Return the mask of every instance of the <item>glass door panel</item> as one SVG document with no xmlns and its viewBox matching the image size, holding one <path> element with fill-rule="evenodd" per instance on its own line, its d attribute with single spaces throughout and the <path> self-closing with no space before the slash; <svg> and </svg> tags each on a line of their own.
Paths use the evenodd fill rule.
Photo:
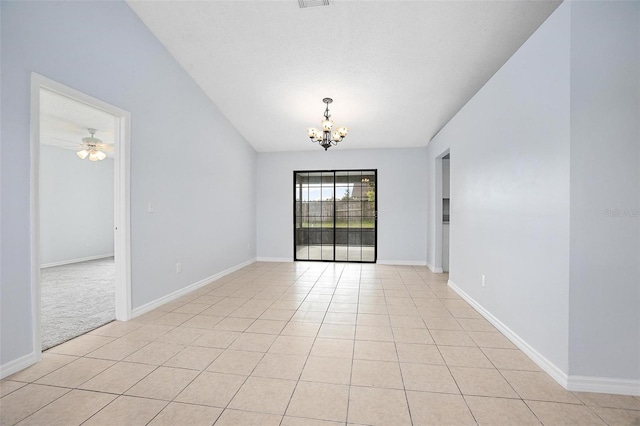
<svg viewBox="0 0 640 426">
<path fill-rule="evenodd" d="M 294 172 L 294 251 L 296 260 L 342 261 L 355 262 L 376 262 L 376 233 L 377 219 L 376 215 L 377 203 L 375 196 L 376 170 L 357 170 L 355 171 L 310 171 Z"/>
<path fill-rule="evenodd" d="M 336 194 L 335 209 L 335 234 L 336 236 L 335 243 L 336 260 L 341 261 L 348 261 L 348 247 L 346 243 L 348 236 L 348 229 L 347 225 L 348 217 L 348 207 L 345 201 L 351 194 L 351 186 L 349 185 L 348 172 L 338 171 L 335 174 L 335 190 Z"/>
<path fill-rule="evenodd" d="M 377 193 L 376 189 L 377 175 L 376 171 L 363 171 L 360 181 L 361 187 L 361 203 L 362 217 L 361 215 L 362 224 L 361 228 L 362 232 L 362 238 L 361 242 L 362 252 L 362 261 L 368 262 L 372 262 L 376 260 L 377 244 L 377 202 L 376 197 Z"/>
<path fill-rule="evenodd" d="M 334 176 L 333 172 L 322 172 L 321 189 L 322 194 L 321 198 L 322 214 L 321 233 L 321 260 L 328 261 L 334 261 Z"/>
<path fill-rule="evenodd" d="M 295 259 L 305 260 L 309 260 L 309 244 L 308 246 L 309 236 L 307 227 L 308 221 L 308 189 L 306 183 L 308 180 L 308 173 L 299 173 L 294 175 L 295 178 L 294 183 L 294 232 L 295 254 Z"/>
</svg>

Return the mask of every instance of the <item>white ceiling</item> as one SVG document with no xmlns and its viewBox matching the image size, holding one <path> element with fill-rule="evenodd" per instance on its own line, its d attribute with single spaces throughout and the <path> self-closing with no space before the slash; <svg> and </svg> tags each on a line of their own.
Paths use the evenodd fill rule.
<svg viewBox="0 0 640 426">
<path fill-rule="evenodd" d="M 114 145 L 114 132 L 116 124 L 116 118 L 112 115 L 103 111 L 45 89 L 41 89 L 40 96 L 40 144 L 64 148 L 77 151 L 82 143 L 82 138 L 90 136 L 87 128 L 93 128 L 97 130 L 95 137 L 110 145 Z M 112 157 L 113 153 L 107 152 L 108 156 Z"/>
<path fill-rule="evenodd" d="M 426 146 L 430 140 L 527 39 L 561 2 L 555 1 L 357 1 L 331 0 L 331 6 L 300 9 L 297 0 L 262 1 L 151 1 L 128 0 L 128 4 L 257 151 L 293 151 L 321 149 L 307 138 L 306 127 L 318 127 L 324 108 L 321 98 L 332 97 L 331 113 L 336 125 L 350 126 L 351 132 L 340 146 L 344 149 Z"/>
</svg>

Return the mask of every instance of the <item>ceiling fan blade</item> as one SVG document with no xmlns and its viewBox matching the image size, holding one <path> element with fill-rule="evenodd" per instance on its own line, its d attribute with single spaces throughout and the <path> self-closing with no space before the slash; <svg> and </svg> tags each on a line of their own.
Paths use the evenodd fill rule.
<svg viewBox="0 0 640 426">
<path fill-rule="evenodd" d="M 113 146 L 115 145 L 105 144 L 100 144 L 96 145 L 97 150 L 98 149 L 107 152 L 113 152 L 115 147 Z"/>
<path fill-rule="evenodd" d="M 64 139 L 56 138 L 52 137 L 48 139 L 55 141 L 64 143 L 64 145 L 62 144 L 56 144 L 57 146 L 76 147 L 80 147 L 84 146 L 76 141 L 72 141 Z"/>
</svg>

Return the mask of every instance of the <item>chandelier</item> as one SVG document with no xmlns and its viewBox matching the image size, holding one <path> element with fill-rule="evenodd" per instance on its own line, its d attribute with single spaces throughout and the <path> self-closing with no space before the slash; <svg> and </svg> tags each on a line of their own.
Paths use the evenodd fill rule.
<svg viewBox="0 0 640 426">
<path fill-rule="evenodd" d="M 326 150 L 330 147 L 337 145 L 337 143 L 342 141 L 350 129 L 346 127 L 339 127 L 333 131 L 334 123 L 329 113 L 329 104 L 334 101 L 330 98 L 324 98 L 323 101 L 326 105 L 323 119 L 321 121 L 322 131 L 315 128 L 307 128 L 308 135 L 312 142 L 316 142 Z"/>
<path fill-rule="evenodd" d="M 80 159 L 84 159 L 88 157 L 90 161 L 99 161 L 104 160 L 107 156 L 104 152 L 100 150 L 104 146 L 101 140 L 94 137 L 97 130 L 92 128 L 87 129 L 91 136 L 82 138 L 82 150 L 77 151 L 77 155 Z"/>
</svg>

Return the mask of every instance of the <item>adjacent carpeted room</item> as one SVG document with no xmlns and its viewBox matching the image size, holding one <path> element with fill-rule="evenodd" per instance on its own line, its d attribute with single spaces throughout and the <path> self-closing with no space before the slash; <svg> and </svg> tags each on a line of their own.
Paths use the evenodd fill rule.
<svg viewBox="0 0 640 426">
<path fill-rule="evenodd" d="M 41 268 L 41 307 L 42 341 L 43 351 L 94 329 L 115 319 L 115 266 L 114 257 L 100 259 L 46 268 Z"/>
</svg>

